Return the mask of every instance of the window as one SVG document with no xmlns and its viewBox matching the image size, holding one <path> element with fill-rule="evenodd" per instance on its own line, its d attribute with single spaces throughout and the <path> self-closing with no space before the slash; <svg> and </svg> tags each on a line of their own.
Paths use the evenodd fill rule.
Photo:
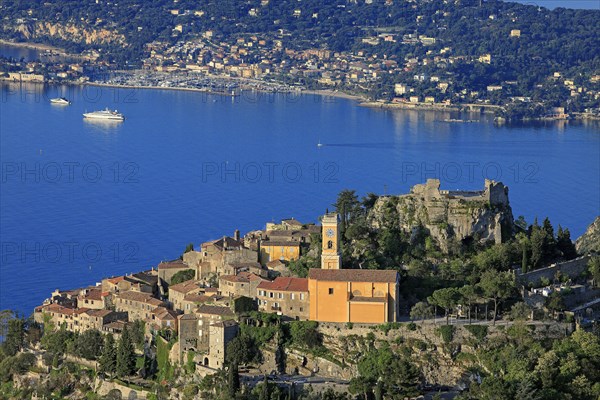
<svg viewBox="0 0 600 400">
<path fill-rule="evenodd" d="M 295 299 L 295 294 L 293 293 L 290 294 L 290 299 L 293 300 Z"/>
<path fill-rule="evenodd" d="M 274 298 L 274 293 L 273 292 L 269 292 L 269 296 L 270 298 Z"/>
<path fill-rule="evenodd" d="M 283 298 L 283 294 L 282 293 L 278 293 L 278 298 L 281 299 Z"/>
<path fill-rule="evenodd" d="M 301 312 L 303 312 L 303 307 L 300 307 L 299 310 Z"/>
<path fill-rule="evenodd" d="M 300 293 L 300 300 L 304 300 L 304 293 Z"/>
<path fill-rule="evenodd" d="M 333 295 L 334 291 L 334 290 L 333 288 L 329 288 L 328 291 L 329 295 Z"/>
</svg>

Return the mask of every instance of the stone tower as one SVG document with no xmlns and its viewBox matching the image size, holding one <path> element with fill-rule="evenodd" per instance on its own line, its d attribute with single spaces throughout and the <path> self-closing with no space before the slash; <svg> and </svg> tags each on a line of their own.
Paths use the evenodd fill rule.
<svg viewBox="0 0 600 400">
<path fill-rule="evenodd" d="M 322 269 L 341 269 L 341 258 L 339 248 L 340 239 L 339 234 L 339 218 L 337 213 L 329 213 L 322 217 L 322 243 L 321 266 Z"/>
</svg>

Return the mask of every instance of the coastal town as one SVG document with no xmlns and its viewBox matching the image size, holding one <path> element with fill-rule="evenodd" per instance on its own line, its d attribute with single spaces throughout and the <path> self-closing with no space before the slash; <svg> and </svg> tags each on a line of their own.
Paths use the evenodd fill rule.
<svg viewBox="0 0 600 400">
<path fill-rule="evenodd" d="M 357 96 L 365 106 L 376 107 L 456 112 L 463 111 L 494 114 L 499 121 L 529 119 L 559 120 L 578 119 L 597 119 L 600 114 L 600 75 L 597 69 L 588 74 L 575 73 L 572 68 L 546 67 L 533 84 L 499 72 L 499 68 L 513 59 L 505 55 L 484 51 L 468 54 L 460 50 L 444 36 L 449 28 L 449 21 L 457 16 L 445 8 L 437 9 L 430 24 L 438 30 L 438 35 L 419 34 L 419 29 L 409 32 L 390 27 L 377 30 L 367 29 L 355 39 L 351 50 L 338 50 L 317 40 L 299 40 L 297 31 L 282 28 L 256 33 L 224 34 L 221 29 L 198 30 L 200 26 L 210 26 L 211 14 L 210 10 L 181 8 L 176 4 L 161 11 L 173 24 L 169 40 L 155 40 L 145 43 L 139 61 L 124 65 L 105 55 L 100 45 L 124 43 L 123 35 L 112 30 L 102 30 L 103 22 L 98 20 L 92 29 L 101 31 L 105 37 L 98 47 L 89 47 L 77 54 L 61 55 L 60 50 L 50 47 L 40 53 L 40 59 L 24 61 L 3 58 L 0 63 L 0 79 L 17 82 L 44 82 L 78 84 L 95 84 L 137 88 L 144 87 L 194 90 L 236 96 L 253 90 L 282 93 L 298 93 L 310 91 L 323 91 L 327 94 Z M 475 23 L 491 28 L 501 26 L 501 40 L 514 47 L 534 46 L 535 33 L 528 30 L 515 11 L 490 11 L 489 15 L 478 16 Z M 248 8 L 238 19 L 254 21 L 269 17 L 269 1 L 261 1 L 260 6 Z M 307 19 L 315 24 L 322 23 L 319 12 L 309 12 L 300 5 L 291 11 L 291 21 Z M 17 31 L 41 29 L 31 9 L 29 14 L 23 15 L 12 29 Z M 469 82 L 468 71 L 486 76 L 476 82 Z M 415 4 L 417 26 L 427 21 L 427 14 L 418 14 Z M 145 27 L 141 24 L 136 31 L 143 32 Z M 19 45 L 15 40 L 2 43 Z M 62 27 L 58 25 L 52 28 L 60 32 Z"/>
<path fill-rule="evenodd" d="M 50 332 L 57 329 L 80 335 L 92 330 L 118 339 L 126 330 L 143 329 L 143 342 L 137 357 L 148 357 L 161 351 L 171 365 L 189 370 L 197 377 L 209 377 L 231 367 L 231 343 L 245 335 L 242 331 L 272 320 L 284 325 L 306 324 L 330 335 L 331 345 L 349 333 L 382 329 L 386 332 L 401 329 L 403 320 L 412 331 L 417 326 L 411 321 L 428 320 L 425 326 L 479 326 L 494 329 L 498 315 L 504 326 L 515 323 L 512 317 L 517 306 L 524 318 L 532 323 L 558 327 L 563 333 L 592 326 L 600 313 L 600 291 L 596 277 L 589 278 L 587 271 L 594 258 L 593 253 L 568 255 L 568 259 L 525 271 L 526 264 L 514 266 L 508 276 L 521 302 L 509 313 L 500 314 L 479 306 L 473 311 L 473 303 L 466 297 L 454 299 L 452 305 L 435 299 L 439 290 L 425 303 L 412 300 L 401 280 L 414 276 L 410 266 L 400 265 L 393 269 L 351 269 L 342 262 L 342 230 L 346 224 L 343 209 L 319 217 L 320 224 L 304 223 L 293 218 L 283 219 L 279 223 L 267 222 L 264 229 L 249 232 L 242 237 L 238 229 L 233 234 L 192 246 L 179 258 L 136 273 L 108 277 L 91 286 L 74 289 L 57 289 L 34 310 L 33 319 Z M 511 216 L 507 188 L 501 183 L 486 181 L 483 191 L 441 191 L 439 180 L 431 179 L 398 198 L 426 207 L 432 204 L 444 204 L 456 217 L 445 217 L 463 241 L 474 235 L 497 245 L 506 240 L 506 229 L 514 229 L 505 218 Z M 280 357 L 263 347 L 262 363 L 250 362 L 240 374 L 245 390 L 250 390 L 264 379 L 285 390 L 292 387 L 346 392 L 354 373 L 343 365 L 354 363 L 350 358 L 335 362 L 330 358 L 309 353 L 289 353 L 286 364 L 281 364 Z M 134 381 L 114 381 L 108 386 L 123 393 L 134 392 L 140 399 L 149 394 L 142 370 L 134 372 Z M 309 269 L 304 277 L 297 276 L 291 264 L 308 255 L 319 260 L 318 266 Z M 478 205 L 495 214 L 472 220 L 455 211 Z M 580 248 L 599 247 L 594 236 L 600 228 L 600 218 L 594 224 Z M 442 316 L 428 308 L 433 304 L 446 309 Z M 509 290 L 505 295 L 495 294 L 495 301 L 514 292 Z M 392 197 L 382 197 L 377 201 L 388 202 Z M 97 361 L 92 363 L 93 368 L 99 368 Z"/>
<path fill-rule="evenodd" d="M 600 0 L 60 0 L 1 0 L 0 11 L 0 400 L 600 400 Z"/>
</svg>

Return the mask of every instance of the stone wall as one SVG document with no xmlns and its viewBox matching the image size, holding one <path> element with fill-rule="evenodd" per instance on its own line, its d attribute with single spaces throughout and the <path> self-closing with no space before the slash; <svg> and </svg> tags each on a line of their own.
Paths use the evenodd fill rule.
<svg viewBox="0 0 600 400">
<path fill-rule="evenodd" d="M 150 392 L 144 390 L 140 390 L 132 389 L 124 385 L 114 382 L 97 379 L 95 383 L 95 393 L 101 396 L 105 396 L 112 390 L 117 390 L 121 392 L 122 399 L 134 400 L 135 399 L 146 399 Z"/>
<path fill-rule="evenodd" d="M 556 264 L 553 264 L 547 267 L 529 272 L 524 274 L 520 273 L 520 269 L 517 269 L 517 279 L 522 285 L 527 286 L 532 283 L 534 287 L 541 287 L 541 278 L 547 278 L 551 283 L 559 270 L 562 275 L 566 275 L 573 278 L 580 276 L 587 268 L 590 257 L 588 256 L 583 256 L 572 260 Z"/>
</svg>

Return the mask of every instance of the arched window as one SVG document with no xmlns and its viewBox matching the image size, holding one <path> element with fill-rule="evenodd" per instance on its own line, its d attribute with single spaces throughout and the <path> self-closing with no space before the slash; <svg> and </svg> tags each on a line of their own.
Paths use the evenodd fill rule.
<svg viewBox="0 0 600 400">
<path fill-rule="evenodd" d="M 333 247 L 333 243 L 330 239 L 330 241 L 328 241 L 327 246 L 328 249 L 332 249 Z"/>
</svg>

